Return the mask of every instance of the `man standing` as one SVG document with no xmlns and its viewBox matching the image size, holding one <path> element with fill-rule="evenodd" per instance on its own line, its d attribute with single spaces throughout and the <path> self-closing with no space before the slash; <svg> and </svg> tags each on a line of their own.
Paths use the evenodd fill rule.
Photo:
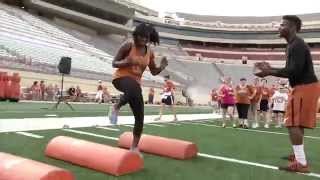
<svg viewBox="0 0 320 180">
<path fill-rule="evenodd" d="M 292 90 L 288 102 L 285 118 L 285 124 L 288 129 L 291 142 L 293 147 L 294 155 L 289 156 L 289 165 L 285 167 L 280 167 L 279 169 L 295 172 L 308 173 L 309 169 L 304 150 L 303 140 L 305 128 L 314 128 L 316 125 L 316 120 L 317 102 L 320 95 L 320 85 L 314 72 L 312 59 L 309 47 L 301 38 L 295 34 L 301 30 L 301 22 L 300 18 L 294 15 L 287 15 L 282 17 L 282 22 L 279 28 L 280 36 L 287 41 L 287 54 L 286 66 L 283 68 L 274 68 L 265 62 L 256 63 L 255 66 L 261 71 L 255 73 L 256 76 L 263 77 L 270 75 L 278 77 L 288 78 Z"/>
</svg>

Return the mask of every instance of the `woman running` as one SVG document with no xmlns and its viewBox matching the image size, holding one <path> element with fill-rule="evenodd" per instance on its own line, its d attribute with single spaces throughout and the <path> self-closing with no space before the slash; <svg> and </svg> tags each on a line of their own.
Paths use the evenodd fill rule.
<svg viewBox="0 0 320 180">
<path fill-rule="evenodd" d="M 109 120 L 114 124 L 116 124 L 120 108 L 128 103 L 134 115 L 135 121 L 133 132 L 133 141 L 131 147 L 131 151 L 135 152 L 139 154 L 138 145 L 143 130 L 144 116 L 144 103 L 142 94 L 142 90 L 140 84 L 142 75 L 146 68 L 148 66 L 152 75 L 158 75 L 168 64 L 166 57 L 162 57 L 160 67 L 157 67 L 154 60 L 155 58 L 154 54 L 150 47 L 150 44 L 159 45 L 159 37 L 158 33 L 153 26 L 142 23 L 136 27 L 133 33 L 133 42 L 127 42 L 121 46 L 114 59 L 112 64 L 114 68 L 118 68 L 114 73 L 112 82 L 115 88 L 124 93 L 124 95 L 120 97 L 120 101 L 113 106 L 111 115 Z"/>
</svg>

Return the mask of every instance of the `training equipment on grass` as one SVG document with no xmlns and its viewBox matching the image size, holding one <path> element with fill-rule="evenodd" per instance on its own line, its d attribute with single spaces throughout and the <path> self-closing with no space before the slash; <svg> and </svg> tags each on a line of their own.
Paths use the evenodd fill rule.
<svg viewBox="0 0 320 180">
<path fill-rule="evenodd" d="M 73 180 L 75 179 L 72 173 L 66 170 L 39 162 L 28 159 L 23 158 L 9 154 L 0 152 L 0 180 Z"/>
<path fill-rule="evenodd" d="M 58 136 L 51 140 L 47 146 L 45 154 L 50 157 L 57 159 L 62 160 L 78 165 L 99 171 L 113 175 L 118 176 L 138 171 L 143 169 L 143 159 L 136 153 L 131 152 L 120 148 L 110 146 L 91 142 L 73 138 L 62 136 Z"/>
<path fill-rule="evenodd" d="M 8 95 L 8 99 L 11 101 L 18 102 L 20 98 L 21 88 L 20 84 L 21 78 L 18 73 L 13 73 L 13 74 L 10 79 L 11 79 L 11 82 L 9 86 Z"/>
<path fill-rule="evenodd" d="M 189 159 L 193 158 L 193 157 L 197 156 L 198 149 L 196 145 L 194 143 L 186 141 L 156 136 L 148 135 L 142 135 L 138 146 L 141 151 L 148 153 L 164 156 L 182 160 Z M 124 132 L 120 137 L 118 142 L 118 146 L 124 148 L 130 148 L 132 142 L 133 136 L 131 132 Z"/>
</svg>

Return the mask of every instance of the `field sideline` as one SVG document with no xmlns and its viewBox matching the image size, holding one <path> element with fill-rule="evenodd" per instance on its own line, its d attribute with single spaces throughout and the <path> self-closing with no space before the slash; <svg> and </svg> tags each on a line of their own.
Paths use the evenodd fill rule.
<svg viewBox="0 0 320 180">
<path fill-rule="evenodd" d="M 143 133 L 181 139 L 195 142 L 199 148 L 199 153 L 197 158 L 186 161 L 180 161 L 148 154 L 144 154 L 145 164 L 144 170 L 140 172 L 120 177 L 115 177 L 84 168 L 73 165 L 60 161 L 51 159 L 44 156 L 44 149 L 49 140 L 60 135 L 69 136 L 94 142 L 116 146 L 116 140 L 120 134 L 126 131 L 131 131 L 132 127 L 123 125 L 96 127 L 69 128 L 59 129 L 0 133 L 0 147 L 1 151 L 33 159 L 67 169 L 73 172 L 76 176 L 76 180 L 110 180 L 114 179 L 133 180 L 137 179 L 141 180 L 154 179 L 179 179 L 183 180 L 200 179 L 215 179 L 236 180 L 243 179 L 276 180 L 280 179 L 301 180 L 311 180 L 320 179 L 320 160 L 319 156 L 320 138 L 320 133 L 319 129 L 305 131 L 307 136 L 305 139 L 306 149 L 313 174 L 304 175 L 289 173 L 277 170 L 276 167 L 280 165 L 284 165 L 288 162 L 280 158 L 291 152 L 291 150 L 286 129 L 277 129 L 273 128 L 267 129 L 251 129 L 247 130 L 241 129 L 225 128 L 220 127 L 221 123 L 219 118 L 215 118 L 204 120 L 196 120 L 197 115 L 187 115 L 196 117 L 195 119 L 186 121 L 170 122 L 170 118 L 161 122 L 147 122 Z M 34 112 L 32 118 L 38 115 L 45 121 L 43 115 L 48 112 L 37 113 L 36 110 L 42 108 L 39 104 L 28 103 L 24 104 L 17 104 L 16 109 L 11 109 L 15 105 L 1 104 L 1 109 L 10 108 L 10 110 L 20 111 L 20 105 L 24 107 L 23 111 L 28 110 Z M 180 109 L 179 114 L 206 114 L 212 111 L 210 108 L 194 108 Z M 157 114 L 157 107 L 147 107 L 146 114 L 151 115 Z M 89 106 L 96 106 L 92 109 L 104 110 L 98 105 L 90 105 L 86 107 L 79 106 L 78 109 L 90 111 Z M 21 113 L 11 113 L 10 118 L 19 118 Z M 75 112 L 73 116 L 79 117 L 83 114 Z M 0 113 L 2 119 L 8 112 L 1 112 Z M 130 117 L 130 112 L 122 112 L 122 115 L 127 115 Z M 63 113 L 58 111 L 54 113 L 58 113 L 61 117 Z M 65 118 L 71 117 L 66 115 Z M 124 111 L 128 111 L 127 107 Z"/>
</svg>

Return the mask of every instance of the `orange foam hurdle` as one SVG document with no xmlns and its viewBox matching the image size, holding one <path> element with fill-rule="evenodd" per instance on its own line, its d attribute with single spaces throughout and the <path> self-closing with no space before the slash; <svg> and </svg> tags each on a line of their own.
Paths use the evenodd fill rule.
<svg viewBox="0 0 320 180">
<path fill-rule="evenodd" d="M 66 161 L 78 165 L 99 171 L 117 176 L 126 174 L 138 171 L 143 169 L 143 160 L 138 154 L 119 148 L 90 142 L 73 138 L 62 136 L 58 136 L 51 140 L 47 146 L 45 152 L 47 156 Z"/>
<path fill-rule="evenodd" d="M 142 135 L 138 146 L 140 150 L 144 152 L 158 155 L 165 156 L 177 159 L 185 160 L 186 159 L 190 159 L 196 156 L 198 151 L 196 144 L 186 141 L 155 136 L 149 135 Z M 133 136 L 131 132 L 124 132 L 120 137 L 118 142 L 118 146 L 124 148 L 130 148 L 131 146 Z"/>
<path fill-rule="evenodd" d="M 71 172 L 70 172 L 66 170 L 35 161 L 23 158 L 9 154 L 0 152 L 0 180 L 73 180 L 75 179 Z"/>
<path fill-rule="evenodd" d="M 13 101 L 19 101 L 21 92 L 20 91 L 21 87 L 20 84 L 21 78 L 18 73 L 13 73 L 12 77 L 11 78 L 11 82 L 9 87 L 10 91 L 8 93 L 8 98 Z"/>
<path fill-rule="evenodd" d="M 4 82 L 4 73 L 2 72 L 0 72 L 0 100 L 4 100 L 5 98 Z"/>
</svg>

